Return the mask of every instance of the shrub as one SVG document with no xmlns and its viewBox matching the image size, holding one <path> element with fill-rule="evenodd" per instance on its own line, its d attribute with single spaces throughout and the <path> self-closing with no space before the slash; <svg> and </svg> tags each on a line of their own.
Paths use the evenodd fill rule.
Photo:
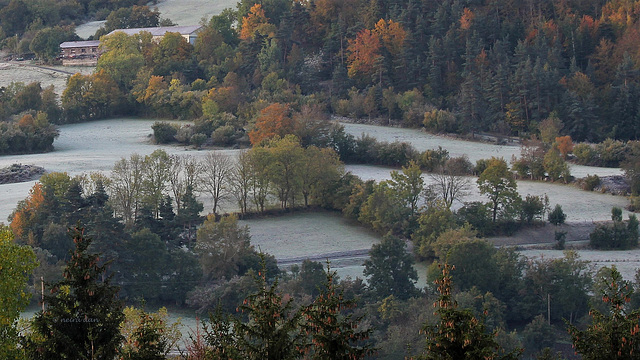
<svg viewBox="0 0 640 360">
<path fill-rule="evenodd" d="M 198 149 L 206 142 L 207 138 L 208 137 L 204 134 L 200 133 L 195 133 L 197 134 L 192 135 L 190 139 L 190 143 L 196 148 Z"/>
<path fill-rule="evenodd" d="M 592 191 L 597 187 L 599 186 L 601 182 L 599 176 L 597 175 L 587 175 L 584 180 L 582 184 L 582 189 L 588 191 Z"/>
<path fill-rule="evenodd" d="M 471 163 L 466 155 L 463 156 L 451 158 L 446 161 L 445 167 L 446 173 L 459 176 L 468 175 L 472 175 L 474 167 L 472 163 Z"/>
<path fill-rule="evenodd" d="M 627 150 L 626 145 L 624 142 L 617 140 L 608 139 L 596 145 L 595 148 L 598 158 L 598 165 L 602 166 L 611 167 L 619 167 L 621 162 L 625 159 Z"/>
<path fill-rule="evenodd" d="M 575 145 L 573 149 L 573 153 L 576 157 L 576 161 L 580 164 L 589 165 L 594 163 L 596 159 L 596 152 L 594 148 L 590 145 L 585 143 L 580 143 Z"/>
<path fill-rule="evenodd" d="M 224 146 L 230 145 L 234 142 L 236 133 L 233 126 L 225 125 L 227 126 L 221 126 L 211 133 L 211 137 L 213 144 Z"/>
<path fill-rule="evenodd" d="M 175 139 L 179 142 L 183 144 L 189 144 L 191 139 L 191 138 L 195 132 L 193 127 L 189 125 L 184 125 L 179 128 L 175 136 Z"/>
<path fill-rule="evenodd" d="M 432 149 L 424 151 L 420 156 L 419 161 L 419 165 L 423 170 L 431 172 L 444 168 L 445 164 L 449 159 L 449 151 L 439 146 L 438 149 Z"/>
<path fill-rule="evenodd" d="M 435 110 L 425 112 L 424 115 L 423 125 L 424 125 L 426 129 L 436 132 L 454 132 L 457 130 L 456 123 L 456 119 L 454 114 L 448 111 L 435 109 Z"/>
<path fill-rule="evenodd" d="M 491 212 L 486 203 L 478 202 L 469 202 L 459 209 L 456 215 L 460 224 L 469 223 L 474 229 L 478 231 L 478 235 L 481 237 L 492 234 L 494 230 L 493 225 Z"/>
<path fill-rule="evenodd" d="M 536 219 L 542 219 L 545 207 L 544 201 L 542 196 L 527 195 L 521 206 L 521 221 L 530 224 Z"/>
<path fill-rule="evenodd" d="M 152 126 L 154 139 L 157 144 L 164 144 L 176 141 L 175 136 L 178 130 L 172 125 L 166 122 L 155 122 Z"/>
<path fill-rule="evenodd" d="M 557 203 L 554 209 L 548 216 L 548 221 L 554 225 L 559 225 L 564 223 L 566 219 L 566 215 L 563 211 L 561 206 Z"/>
</svg>

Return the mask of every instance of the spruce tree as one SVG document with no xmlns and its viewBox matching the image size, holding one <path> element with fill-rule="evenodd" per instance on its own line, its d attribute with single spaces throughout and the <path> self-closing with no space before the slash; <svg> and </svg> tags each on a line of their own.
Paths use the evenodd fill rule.
<svg viewBox="0 0 640 360">
<path fill-rule="evenodd" d="M 37 313 L 32 321 L 32 334 L 25 339 L 25 348 L 30 359 L 98 359 L 113 360 L 117 354 L 122 340 L 119 327 L 124 318 L 121 301 L 117 297 L 118 287 L 110 284 L 111 277 L 105 277 L 106 265 L 100 265 L 99 255 L 87 252 L 92 240 L 85 236 L 83 228 L 77 226 L 73 231 L 73 239 L 76 247 L 63 272 L 64 279 L 51 285 L 51 294 L 45 296 L 46 309 Z"/>
<path fill-rule="evenodd" d="M 434 305 L 437 309 L 436 313 L 440 318 L 439 322 L 432 325 L 426 324 L 422 330 L 426 337 L 426 352 L 419 359 L 427 360 L 436 359 L 454 359 L 458 360 L 467 359 L 517 359 L 518 349 L 506 354 L 496 341 L 495 333 L 486 332 L 484 321 L 475 317 L 470 309 L 459 309 L 453 298 L 452 290 L 453 288 L 452 277 L 449 272 L 454 268 L 446 263 L 442 268 L 442 275 L 436 282 L 440 297 Z"/>
</svg>

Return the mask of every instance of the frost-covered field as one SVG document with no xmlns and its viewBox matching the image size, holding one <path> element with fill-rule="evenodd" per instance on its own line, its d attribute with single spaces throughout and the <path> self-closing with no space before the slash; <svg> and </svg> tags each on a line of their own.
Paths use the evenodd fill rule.
<svg viewBox="0 0 640 360">
<path fill-rule="evenodd" d="M 396 128 L 372 125 L 343 123 L 347 132 L 357 137 L 363 134 L 368 134 L 379 140 L 390 142 L 396 141 L 407 142 L 414 146 L 420 152 L 431 149 L 436 149 L 440 146 L 444 149 L 448 150 L 451 157 L 456 157 L 464 155 L 468 156 L 469 160 L 473 163 L 480 159 L 487 159 L 493 157 L 502 157 L 510 163 L 512 156 L 520 157 L 520 149 L 519 145 L 499 145 L 487 143 L 461 140 L 430 134 L 416 129 Z M 577 165 L 570 165 L 572 175 L 578 178 L 584 177 L 588 174 L 592 175 L 596 174 L 600 176 L 614 175 L 623 174 L 619 168 L 606 168 Z"/>
<path fill-rule="evenodd" d="M 627 199 L 624 197 L 584 191 L 572 186 L 544 182 L 526 181 L 518 181 L 518 191 L 522 196 L 531 195 L 548 195 L 551 207 L 559 203 L 567 215 L 567 222 L 601 221 L 610 219 L 611 208 L 615 206 L 624 208 L 627 204 Z M 344 168 L 365 180 L 374 180 L 378 181 L 390 179 L 390 173 L 391 169 L 366 165 L 348 165 Z M 476 184 L 476 178 L 469 177 L 471 188 L 469 195 L 463 198 L 463 202 L 478 201 L 487 202 L 486 198 L 479 193 Z M 427 184 L 431 181 L 429 175 L 422 176 Z M 462 203 L 456 203 L 454 207 L 460 207 Z"/>
<path fill-rule="evenodd" d="M 614 251 L 578 250 L 576 250 L 581 260 L 589 261 L 595 271 L 605 266 L 610 267 L 614 264 L 626 280 L 635 281 L 636 270 L 640 267 L 640 249 L 632 249 L 634 250 Z M 556 259 L 564 256 L 563 251 L 553 250 L 523 250 L 519 252 L 528 258 L 545 259 Z"/>
<path fill-rule="evenodd" d="M 155 120 L 131 119 L 113 119 L 60 126 L 61 134 L 54 144 L 56 150 L 51 153 L 26 155 L 0 156 L 0 168 L 15 163 L 21 163 L 41 166 L 50 172 L 67 172 L 71 175 L 95 171 L 108 172 L 115 162 L 134 153 L 146 155 L 157 149 L 163 149 L 171 154 L 187 154 L 200 157 L 205 155 L 207 151 L 197 151 L 180 146 L 166 146 L 151 144 L 150 139 L 152 131 L 151 126 Z M 626 199 L 622 197 L 582 191 L 570 186 L 540 182 L 519 181 L 520 194 L 549 195 L 551 204 L 560 203 L 568 216 L 568 221 L 596 221 L 609 219 L 611 206 L 626 206 Z M 404 140 L 410 139 L 412 143 L 421 144 L 420 139 L 425 135 L 434 144 L 443 144 L 450 147 L 452 155 L 456 156 L 456 151 L 468 150 L 470 155 L 476 156 L 479 151 L 489 151 L 493 147 L 499 151 L 508 152 L 509 147 L 478 143 L 467 143 L 463 141 L 441 138 L 412 130 L 404 131 Z M 4 221 L 18 202 L 26 197 L 33 182 L 0 185 L 0 221 Z M 391 169 L 373 166 L 351 165 L 346 169 L 366 180 L 371 179 L 379 180 L 388 179 Z M 407 129 L 390 129 L 387 134 L 382 127 L 373 127 L 372 135 L 379 136 L 385 140 L 392 139 L 398 131 Z M 474 190 L 464 201 L 482 200 L 481 196 Z M 346 124 L 347 132 L 357 132 L 362 129 L 360 125 Z M 235 210 L 234 204 L 223 204 L 225 212 Z M 238 150 L 218 150 L 230 155 L 236 154 Z M 475 189 L 475 180 L 471 178 L 472 188 Z M 204 198 L 206 209 L 208 208 L 208 199 Z M 423 143 L 422 147 L 430 146 Z"/>
<path fill-rule="evenodd" d="M 22 82 L 26 84 L 34 82 L 40 82 L 43 88 L 53 85 L 56 93 L 60 96 L 66 86 L 67 78 L 75 73 L 89 74 L 95 69 L 92 67 L 78 67 L 48 66 L 40 67 L 28 64 L 27 62 L 12 62 L 8 63 L 0 62 L 0 87 L 5 87 L 9 85 L 13 82 Z"/>
<path fill-rule="evenodd" d="M 35 165 L 44 167 L 48 172 L 67 172 L 71 176 L 96 171 L 109 172 L 116 161 L 122 158 L 127 158 L 132 154 L 148 155 L 157 149 L 163 149 L 170 154 L 186 154 L 198 157 L 203 157 L 207 151 L 198 151 L 180 146 L 166 146 L 152 144 L 150 140 L 152 132 L 151 127 L 155 120 L 130 119 L 112 119 L 78 124 L 64 125 L 60 127 L 60 136 L 54 143 L 55 151 L 50 153 L 25 155 L 0 156 L 0 168 L 16 163 Z M 17 203 L 28 195 L 29 190 L 36 181 L 21 183 L 0 185 L 0 222 L 5 221 Z M 230 155 L 234 154 L 238 150 L 220 150 Z M 209 200 L 205 198 L 205 207 L 209 208 Z"/>
<path fill-rule="evenodd" d="M 150 5 L 151 8 L 157 7 L 160 13 L 161 18 L 165 18 L 169 19 L 178 25 L 195 25 L 200 23 L 201 19 L 209 19 L 214 15 L 218 14 L 223 10 L 227 8 L 235 8 L 238 1 L 234 0 L 216 0 L 212 1 L 200 0 L 167 0 L 159 2 L 157 5 Z M 76 34 L 85 39 L 93 35 L 102 25 L 105 21 L 93 21 L 76 27 Z"/>
</svg>

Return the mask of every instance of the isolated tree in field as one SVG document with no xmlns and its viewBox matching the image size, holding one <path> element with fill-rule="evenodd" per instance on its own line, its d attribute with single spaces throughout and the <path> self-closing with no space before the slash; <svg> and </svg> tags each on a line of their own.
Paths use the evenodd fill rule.
<svg viewBox="0 0 640 360">
<path fill-rule="evenodd" d="M 99 255 L 88 253 L 88 248 L 92 240 L 84 235 L 84 229 L 77 227 L 73 231 L 73 237 L 76 248 L 63 273 L 64 279 L 51 285 L 51 295 L 45 295 L 46 310 L 37 313 L 31 323 L 31 335 L 26 339 L 25 348 L 30 358 L 52 359 L 57 358 L 80 359 L 112 359 L 117 355 L 122 339 L 119 326 L 124 319 L 121 302 L 117 297 L 118 288 L 110 283 L 111 276 L 105 276 L 107 264 L 101 265 Z"/>
<path fill-rule="evenodd" d="M 564 223 L 566 219 L 566 215 L 563 211 L 561 205 L 557 204 L 556 205 L 553 210 L 549 213 L 548 217 L 548 221 L 552 224 L 557 226 Z"/>
<path fill-rule="evenodd" d="M 504 160 L 493 157 L 489 161 L 487 168 L 482 172 L 477 181 L 478 186 L 481 193 L 489 198 L 492 211 L 492 222 L 496 222 L 498 214 L 508 212 L 513 204 L 519 197 L 517 190 L 517 185 L 512 172 L 508 168 L 507 164 Z"/>
<path fill-rule="evenodd" d="M 406 252 L 406 246 L 403 240 L 397 237 L 387 234 L 379 244 L 374 244 L 370 252 L 370 258 L 364 262 L 364 275 L 368 277 L 369 287 L 378 299 L 382 299 L 392 295 L 399 299 L 407 299 L 415 295 L 417 291 L 415 284 L 417 280 L 417 273 L 413 266 L 413 259 L 411 255 Z"/>
<path fill-rule="evenodd" d="M 135 222 L 142 200 L 142 194 L 144 171 L 144 160 L 139 154 L 132 154 L 129 160 L 123 158 L 114 165 L 110 178 L 111 178 L 110 188 L 111 192 L 111 197 L 115 212 L 122 217 L 126 225 L 130 226 Z"/>
<path fill-rule="evenodd" d="M 602 312 L 593 307 L 589 313 L 593 319 L 584 331 L 570 324 L 568 330 L 571 336 L 575 350 L 586 360 L 635 359 L 640 349 L 640 333 L 639 329 L 640 315 L 640 310 L 628 311 L 627 305 L 630 301 L 633 290 L 629 283 L 623 280 L 622 276 L 614 265 L 609 269 L 610 275 L 610 280 L 600 294 L 604 303 L 608 304 L 608 312 Z"/>
<path fill-rule="evenodd" d="M 321 199 L 329 195 L 327 193 L 329 186 L 337 181 L 343 173 L 343 165 L 339 158 L 338 154 L 332 149 L 328 148 L 318 148 L 313 146 L 304 149 L 304 158 L 302 163 L 301 176 L 301 190 L 304 198 L 305 206 L 309 205 L 309 200 L 313 197 Z"/>
<path fill-rule="evenodd" d="M 200 178 L 202 186 L 213 198 L 213 206 L 212 213 L 217 213 L 219 202 L 225 199 L 229 196 L 230 189 L 231 173 L 233 169 L 231 160 L 228 156 L 218 152 L 212 151 L 207 154 L 202 164 L 202 174 Z"/>
<path fill-rule="evenodd" d="M 441 267 L 442 275 L 436 282 L 439 298 L 433 305 L 437 308 L 436 313 L 441 318 L 437 324 L 425 324 L 422 331 L 426 336 L 426 343 L 425 352 L 418 358 L 427 360 L 446 359 L 513 359 L 517 359 L 520 351 L 516 350 L 505 354 L 496 340 L 496 333 L 490 333 L 485 330 L 484 319 L 479 319 L 475 317 L 470 309 L 459 309 L 452 295 L 453 284 L 450 272 L 454 268 L 446 264 Z"/>
<path fill-rule="evenodd" d="M 30 296 L 26 289 L 29 276 L 38 264 L 36 259 L 36 255 L 30 247 L 17 245 L 14 241 L 10 228 L 0 225 L 0 305 L 0 351 L 0 358 L 7 359 L 18 358 L 16 346 L 18 339 L 18 332 L 16 325 L 21 313 L 28 304 Z"/>
<path fill-rule="evenodd" d="M 358 329 L 363 317 L 354 318 L 352 314 L 345 315 L 344 311 L 352 309 L 356 306 L 355 300 L 348 300 L 344 298 L 343 291 L 336 286 L 336 273 L 327 266 L 325 284 L 319 295 L 315 298 L 312 304 L 302 310 L 303 316 L 306 320 L 302 326 L 310 336 L 311 340 L 310 358 L 318 360 L 348 360 L 363 359 L 374 354 L 374 349 L 362 342 L 367 341 L 373 329 Z"/>
<path fill-rule="evenodd" d="M 445 167 L 443 167 L 430 174 L 429 176 L 433 183 L 429 187 L 435 194 L 438 198 L 442 200 L 445 205 L 449 210 L 455 201 L 459 201 L 464 197 L 469 194 L 471 184 L 469 179 L 456 173 Z"/>
<path fill-rule="evenodd" d="M 142 190 L 143 203 L 151 209 L 154 217 L 158 219 L 159 213 L 159 209 L 164 199 L 165 191 L 169 182 L 170 172 L 170 159 L 168 154 L 163 150 L 155 150 L 152 154 L 145 156 L 142 164 L 143 170 Z"/>
<path fill-rule="evenodd" d="M 402 172 L 392 171 L 391 176 L 390 186 L 405 207 L 409 209 L 410 216 L 416 215 L 418 208 L 418 202 L 424 190 L 424 181 L 422 177 L 422 172 L 419 166 L 415 161 L 411 161 L 408 165 L 402 167 Z"/>
</svg>

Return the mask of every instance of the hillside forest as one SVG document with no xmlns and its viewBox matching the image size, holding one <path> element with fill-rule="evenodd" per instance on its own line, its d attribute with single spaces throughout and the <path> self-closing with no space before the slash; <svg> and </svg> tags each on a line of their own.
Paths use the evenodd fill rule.
<svg viewBox="0 0 640 360">
<path fill-rule="evenodd" d="M 51 151 L 58 132 L 54 125 L 133 115 L 164 120 L 189 120 L 177 125 L 159 121 L 152 127 L 156 143 L 246 147 L 234 158 L 212 151 L 203 160 L 157 152 L 120 159 L 109 174 L 48 173 L 37 182 L 0 230 L 0 269 L 12 269 L 0 278 L 0 299 L 9 306 L 1 313 L 0 357 L 23 359 L 71 358 L 154 359 L 175 356 L 176 335 L 163 310 L 148 312 L 144 305 L 190 307 L 208 315 L 179 356 L 187 359 L 414 358 L 560 359 L 577 356 L 587 359 L 633 358 L 639 352 L 640 278 L 623 280 L 614 265 L 596 272 L 572 250 L 559 259 L 527 259 L 512 248 L 496 248 L 485 237 L 543 224 L 562 225 L 567 215 L 543 196 L 519 196 L 515 178 L 572 182 L 566 160 L 601 166 L 624 166 L 632 194 L 640 191 L 640 1 L 627 0 L 456 1 L 332 0 L 245 0 L 204 22 L 194 46 L 175 32 L 154 43 L 149 33 L 104 35 L 112 29 L 171 24 L 145 4 L 123 1 L 0 0 L 0 46 L 14 55 L 33 53 L 42 63 L 55 63 L 60 41 L 75 40 L 74 26 L 88 19 L 107 19 L 96 35 L 104 51 L 92 75 L 72 74 L 59 98 L 54 88 L 18 82 L 0 90 L 0 154 Z M 238 219 L 293 211 L 332 211 L 379 233 L 383 239 L 372 247 L 364 266 L 365 279 L 337 278 L 330 265 L 309 261 L 281 270 L 275 258 L 252 247 L 249 230 Z M 373 137 L 348 135 L 331 116 L 473 137 L 480 133 L 520 138 L 524 145 L 521 158 L 509 162 L 500 158 L 483 159 L 474 164 L 464 157 L 450 157 L 445 149 L 433 149 L 420 153 L 407 144 L 379 142 Z M 623 220 L 621 208 L 612 208 L 611 222 L 598 225 L 589 237 L 594 249 L 628 249 L 638 246 L 638 221 L 634 214 Z M 365 181 L 343 170 L 345 162 L 393 166 L 389 181 Z M 415 260 L 430 262 L 427 288 L 416 288 Z M 470 174 L 487 202 L 460 203 L 471 185 Z M 47 305 L 31 319 L 18 322 L 19 313 L 27 304 Z M 238 214 L 219 214 L 222 200 L 238 203 Z M 199 193 L 211 195 L 215 203 L 205 218 Z M 593 190 L 599 183 L 597 176 L 580 180 L 585 190 Z M 556 249 L 564 249 L 564 233 L 555 231 Z M 430 185 L 425 184 L 422 171 L 429 171 Z M 632 209 L 640 202 L 632 196 Z"/>
</svg>

